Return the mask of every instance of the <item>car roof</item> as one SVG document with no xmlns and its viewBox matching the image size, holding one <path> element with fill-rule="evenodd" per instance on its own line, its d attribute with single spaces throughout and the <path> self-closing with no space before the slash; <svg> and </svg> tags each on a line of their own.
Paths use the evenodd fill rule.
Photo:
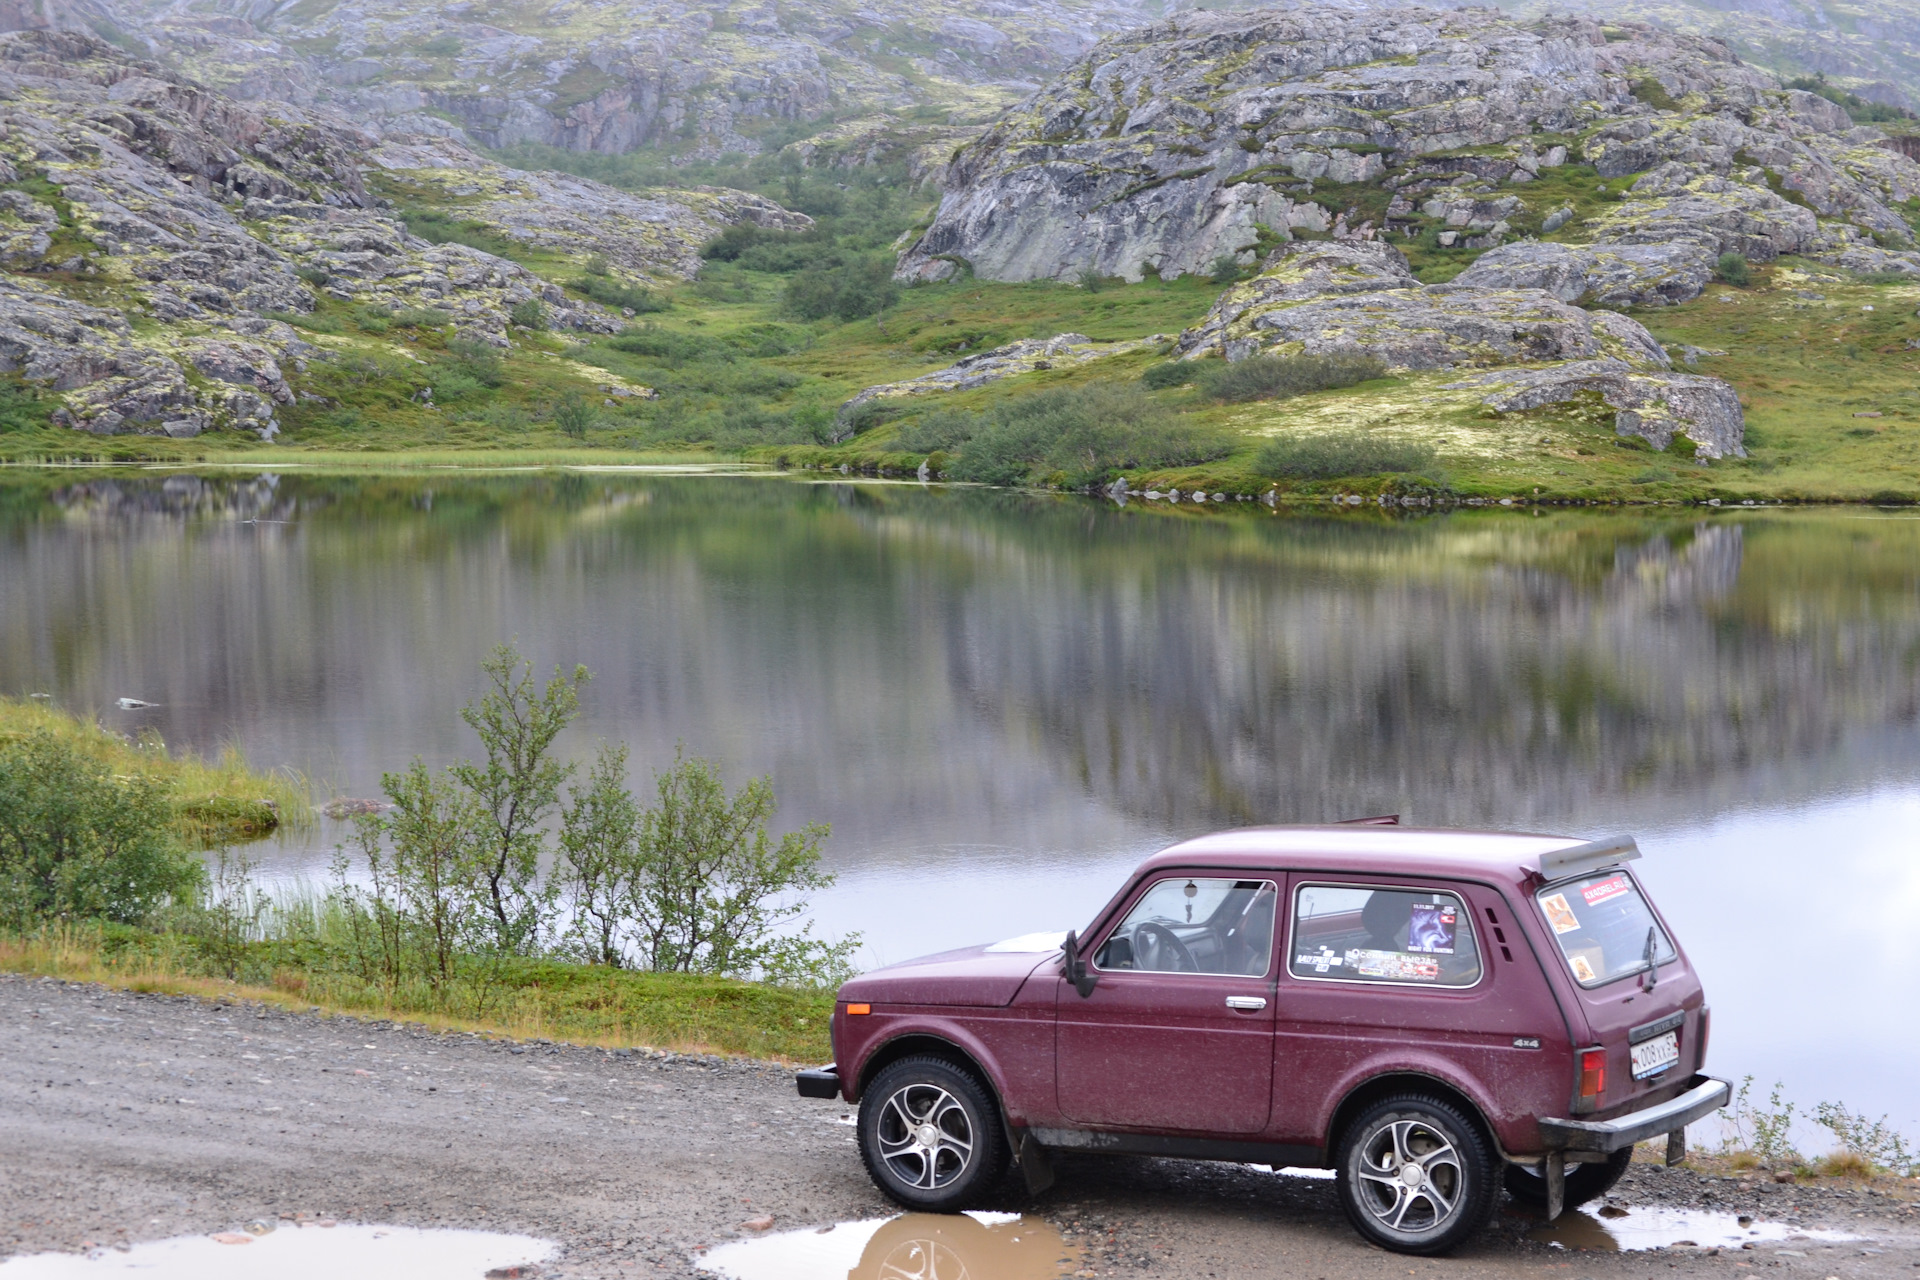
<svg viewBox="0 0 1920 1280">
<path fill-rule="evenodd" d="M 1519 886 L 1539 875 L 1541 854 L 1585 843 L 1577 837 L 1521 833 L 1346 824 L 1340 825 L 1251 827 L 1213 833 L 1176 844 L 1147 860 L 1139 870 L 1201 864 L 1234 869 L 1366 874 L 1429 875 L 1488 880 Z"/>
</svg>

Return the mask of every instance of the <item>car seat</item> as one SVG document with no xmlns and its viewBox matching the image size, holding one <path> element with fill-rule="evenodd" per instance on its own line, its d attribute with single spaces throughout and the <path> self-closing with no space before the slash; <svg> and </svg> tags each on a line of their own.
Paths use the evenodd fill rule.
<svg viewBox="0 0 1920 1280">
<path fill-rule="evenodd" d="M 1404 949 L 1403 935 L 1411 920 L 1409 905 L 1410 895 L 1402 891 L 1373 891 L 1361 911 L 1361 923 L 1368 936 L 1369 946 L 1378 950 L 1399 951 Z"/>
</svg>

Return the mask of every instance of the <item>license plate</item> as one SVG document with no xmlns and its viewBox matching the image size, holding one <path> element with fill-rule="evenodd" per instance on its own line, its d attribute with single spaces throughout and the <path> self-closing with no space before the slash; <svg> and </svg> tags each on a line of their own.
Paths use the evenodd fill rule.
<svg viewBox="0 0 1920 1280">
<path fill-rule="evenodd" d="M 1676 1063 L 1679 1058 L 1679 1032 L 1675 1030 L 1659 1035 L 1630 1047 L 1631 1072 L 1634 1079 L 1641 1079 L 1657 1074 Z"/>
</svg>

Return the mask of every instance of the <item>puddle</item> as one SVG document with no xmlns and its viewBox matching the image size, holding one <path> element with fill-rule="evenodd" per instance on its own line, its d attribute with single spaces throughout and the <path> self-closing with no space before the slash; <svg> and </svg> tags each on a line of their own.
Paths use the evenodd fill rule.
<svg viewBox="0 0 1920 1280">
<path fill-rule="evenodd" d="M 827 1228 L 800 1230 L 732 1242 L 710 1249 L 699 1266 L 729 1280 L 1053 1280 L 1071 1269 L 1079 1253 L 1050 1225 L 1038 1219 L 1011 1214 L 973 1212 L 955 1215 L 917 1214 L 838 1224 Z"/>
<path fill-rule="evenodd" d="M 1861 1238 L 1838 1232 L 1793 1227 L 1780 1223 L 1752 1220 L 1744 1227 L 1735 1214 L 1650 1206 L 1597 1206 L 1567 1211 L 1558 1220 L 1529 1231 L 1529 1238 L 1562 1248 L 1607 1251 L 1638 1251 L 1691 1245 L 1705 1248 L 1740 1249 L 1744 1244 L 1779 1243 L 1792 1240 L 1826 1243 L 1847 1242 Z M 1606 1216 L 1605 1208 L 1625 1209 L 1621 1216 Z"/>
<path fill-rule="evenodd" d="M 103 1247 L 88 1254 L 52 1253 L 18 1257 L 0 1263 L 0 1280 L 72 1280 L 135 1273 L 147 1280 L 334 1280 L 349 1274 L 357 1280 L 481 1280 L 490 1269 L 546 1260 L 557 1250 L 555 1243 L 527 1236 L 460 1230 L 437 1230 L 344 1224 L 329 1228 L 283 1226 L 259 1237 L 243 1233 L 185 1236 L 136 1245 L 126 1252 Z"/>
</svg>

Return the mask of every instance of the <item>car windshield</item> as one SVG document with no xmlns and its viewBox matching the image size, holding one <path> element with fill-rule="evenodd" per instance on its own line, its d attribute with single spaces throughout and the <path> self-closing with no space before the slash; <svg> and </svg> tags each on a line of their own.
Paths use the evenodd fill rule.
<svg viewBox="0 0 1920 1280">
<path fill-rule="evenodd" d="M 1662 964 L 1676 955 L 1633 879 L 1626 871 L 1616 869 L 1548 886 L 1535 896 L 1573 975 L 1582 986 L 1594 986 L 1646 968 L 1651 944 L 1653 959 Z"/>
</svg>

